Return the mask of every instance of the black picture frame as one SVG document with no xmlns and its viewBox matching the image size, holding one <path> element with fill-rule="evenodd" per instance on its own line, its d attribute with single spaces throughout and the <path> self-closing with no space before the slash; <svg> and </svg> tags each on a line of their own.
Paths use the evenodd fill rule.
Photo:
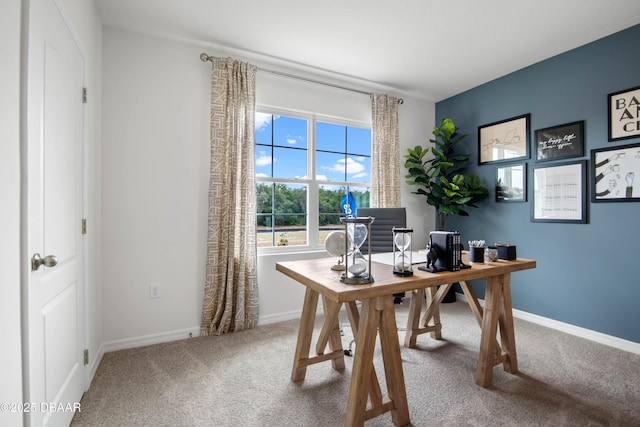
<svg viewBox="0 0 640 427">
<path fill-rule="evenodd" d="M 587 181 L 586 176 L 587 160 L 553 163 L 552 165 L 536 166 L 532 168 L 532 199 L 531 222 L 582 223 L 587 223 Z"/>
<path fill-rule="evenodd" d="M 564 159 L 584 156 L 584 121 L 578 121 L 541 129 L 535 131 L 535 149 L 537 162 Z"/>
<path fill-rule="evenodd" d="M 517 164 L 498 166 L 496 170 L 495 202 L 527 202 L 527 163 L 522 162 Z"/>
<path fill-rule="evenodd" d="M 612 93 L 608 95 L 608 142 L 622 140 L 638 137 L 640 136 L 640 86 Z"/>
<path fill-rule="evenodd" d="M 530 114 L 526 114 L 484 125 L 478 127 L 478 165 L 502 162 L 509 162 L 522 159 L 528 159 L 530 156 L 529 141 L 530 129 Z"/>
<path fill-rule="evenodd" d="M 640 143 L 591 150 L 591 162 L 592 166 L 591 179 L 592 184 L 591 197 L 591 202 L 636 202 L 640 201 L 640 158 Z"/>
</svg>

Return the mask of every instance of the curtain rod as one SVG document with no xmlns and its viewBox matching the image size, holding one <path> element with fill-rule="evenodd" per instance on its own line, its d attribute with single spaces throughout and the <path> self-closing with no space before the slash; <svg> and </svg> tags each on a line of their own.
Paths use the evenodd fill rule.
<svg viewBox="0 0 640 427">
<path fill-rule="evenodd" d="M 317 80 L 296 75 L 278 71 L 257 67 L 259 71 L 266 72 L 272 74 L 303 81 L 327 86 L 339 89 L 350 91 L 367 95 L 371 96 L 373 93 L 338 85 Z M 200 53 L 200 58 L 202 62 L 207 62 L 211 61 L 215 58 L 204 53 Z M 401 98 L 398 99 L 398 104 L 403 104 L 404 100 Z"/>
</svg>

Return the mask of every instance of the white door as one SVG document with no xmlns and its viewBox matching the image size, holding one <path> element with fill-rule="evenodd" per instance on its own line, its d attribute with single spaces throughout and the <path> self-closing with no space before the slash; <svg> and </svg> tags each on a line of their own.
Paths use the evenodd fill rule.
<svg viewBox="0 0 640 427">
<path fill-rule="evenodd" d="M 29 409 L 27 419 L 31 426 L 67 426 L 74 415 L 73 409 L 79 402 L 84 390 L 83 337 L 83 316 L 84 308 L 82 215 L 83 209 L 83 136 L 84 128 L 83 87 L 84 59 L 55 0 L 31 0 L 29 15 L 27 82 L 27 180 L 26 188 L 27 244 L 26 304 L 27 338 L 24 353 L 26 364 L 25 387 Z M 38 254 L 45 264 L 38 266 Z"/>
</svg>

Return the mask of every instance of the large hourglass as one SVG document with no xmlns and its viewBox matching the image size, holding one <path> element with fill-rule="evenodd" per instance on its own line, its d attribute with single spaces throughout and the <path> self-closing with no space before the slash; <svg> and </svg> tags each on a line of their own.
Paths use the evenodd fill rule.
<svg viewBox="0 0 640 427">
<path fill-rule="evenodd" d="M 341 223 L 345 224 L 345 244 L 347 248 L 347 255 L 345 258 L 345 271 L 341 276 L 341 282 L 349 284 L 366 284 L 374 282 L 371 272 L 371 260 L 370 256 L 371 250 L 371 242 L 369 238 L 368 245 L 367 258 L 362 254 L 361 248 L 370 233 L 370 224 L 374 221 L 374 217 L 348 217 L 346 218 L 340 218 Z"/>
<path fill-rule="evenodd" d="M 409 228 L 392 227 L 394 247 L 393 249 L 394 261 L 394 266 L 393 273 L 402 276 L 413 276 L 412 263 L 412 256 L 411 245 L 413 229 Z"/>
</svg>

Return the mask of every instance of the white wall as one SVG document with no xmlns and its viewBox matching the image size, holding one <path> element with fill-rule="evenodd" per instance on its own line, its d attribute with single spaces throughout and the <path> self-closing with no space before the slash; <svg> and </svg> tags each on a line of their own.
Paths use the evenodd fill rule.
<svg viewBox="0 0 640 427">
<path fill-rule="evenodd" d="M 107 350 L 189 336 L 189 332 L 198 333 L 204 283 L 209 146 L 210 63 L 202 63 L 198 57 L 201 52 L 222 56 L 235 56 L 266 68 L 282 68 L 282 64 L 267 64 L 260 58 L 252 58 L 213 47 L 205 48 L 138 35 L 113 29 L 104 29 L 104 77 L 102 176 L 103 237 L 104 335 Z M 258 72 L 256 101 L 263 105 L 291 108 L 370 122 L 370 100 L 365 95 Z M 289 254 L 285 256 L 260 256 L 258 262 L 261 322 L 274 321 L 297 316 L 302 304 L 303 288 L 275 271 L 274 263 L 279 260 L 313 256 L 308 254 Z M 405 104 L 400 107 L 401 142 L 403 149 L 425 141 L 433 128 L 434 104 L 403 96 Z M 408 189 L 403 191 L 402 197 L 409 209 L 408 221 L 418 229 L 427 221 L 424 204 L 414 203 Z M 160 299 L 148 299 L 150 283 L 160 283 Z M 427 239 L 417 237 L 421 246 Z"/>
<path fill-rule="evenodd" d="M 20 181 L 20 54 L 21 0 L 4 0 L 1 7 L 0 20 L 0 56 L 2 63 L 0 70 L 0 201 L 0 259 L 2 263 L 0 270 L 0 342 L 3 349 L 0 353 L 0 402 L 22 402 L 22 378 L 20 320 Z M 22 426 L 22 414 L 0 411 L 0 426 Z"/>
<path fill-rule="evenodd" d="M 126 340 L 182 331 L 177 334 L 184 338 L 198 329 L 203 289 L 208 177 L 209 81 L 207 66 L 199 60 L 200 49 L 105 28 L 103 53 L 102 227 L 104 338 L 108 350 L 127 345 Z M 149 286 L 153 283 L 160 284 L 160 299 L 149 299 Z"/>
<path fill-rule="evenodd" d="M 399 118 L 402 162 L 401 170 L 402 178 L 402 203 L 407 209 L 407 225 L 414 228 L 414 239 L 412 245 L 413 250 L 425 249 L 429 232 L 435 230 L 435 213 L 434 208 L 427 204 L 424 196 L 410 193 L 416 188 L 405 184 L 406 169 L 404 167 L 404 157 L 409 147 L 429 145 L 429 140 L 432 136 L 432 131 L 435 124 L 435 104 L 421 100 L 405 97 L 405 103 L 401 105 Z"/>
</svg>

